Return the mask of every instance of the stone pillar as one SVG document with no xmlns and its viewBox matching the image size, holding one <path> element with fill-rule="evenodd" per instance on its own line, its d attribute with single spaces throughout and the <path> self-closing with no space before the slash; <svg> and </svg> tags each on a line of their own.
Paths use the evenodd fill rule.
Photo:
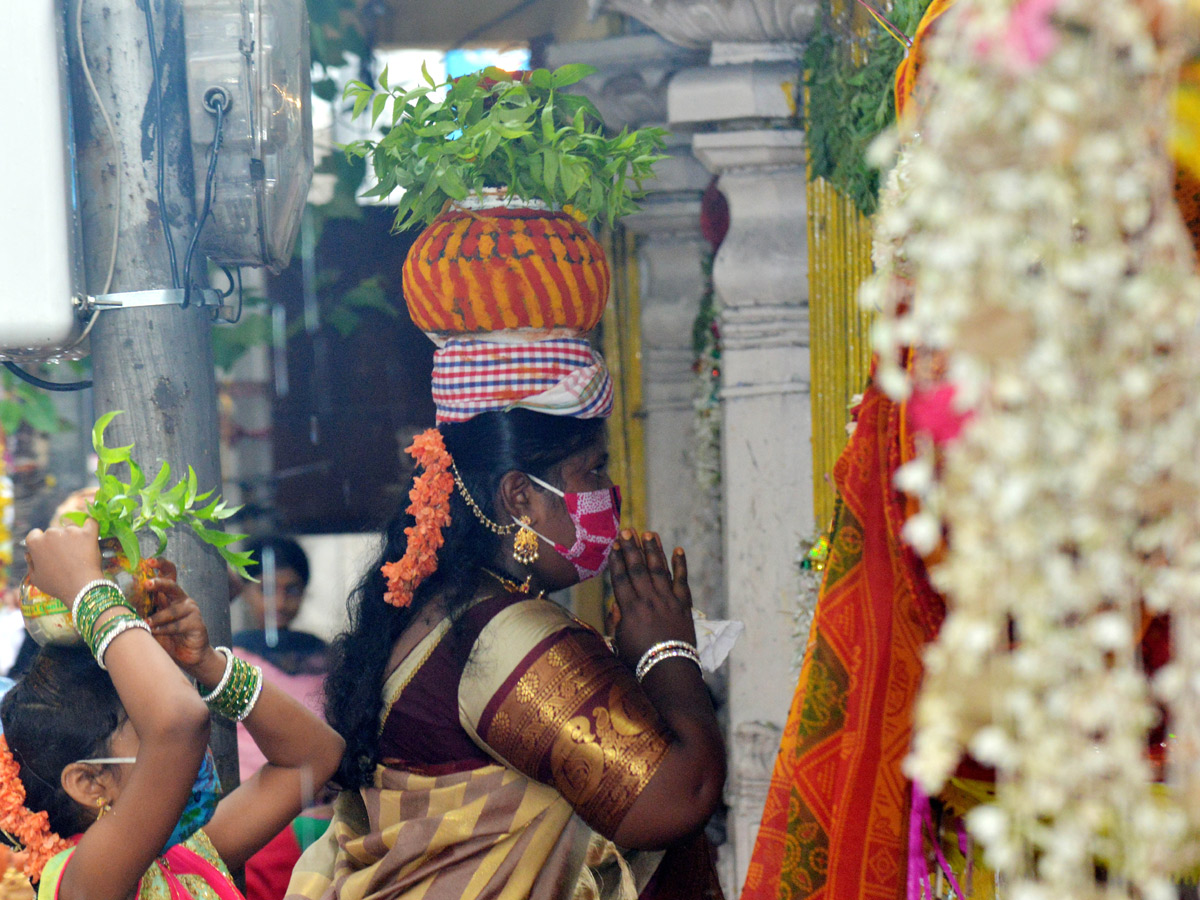
<svg viewBox="0 0 1200 900">
<path fill-rule="evenodd" d="M 798 586 L 795 564 L 800 538 L 814 530 L 807 299 L 805 139 L 797 117 L 802 43 L 811 28 L 816 4 L 795 0 L 606 0 L 601 8 L 631 14 L 673 41 L 692 46 L 711 44 L 711 63 L 676 74 L 668 90 L 669 123 L 675 133 L 693 133 L 693 154 L 716 176 L 730 206 L 730 230 L 714 263 L 714 285 L 722 310 L 722 475 L 725 589 L 728 616 L 746 622 L 746 633 L 729 661 L 727 711 L 730 742 L 730 774 L 727 788 L 729 842 L 721 854 L 726 895 L 736 897 L 744 880 L 778 741 L 794 689 L 795 625 Z"/>
<path fill-rule="evenodd" d="M 719 185 L 729 202 L 731 228 L 714 263 L 714 284 L 722 308 L 722 439 L 726 589 L 730 618 L 744 620 L 747 632 L 731 657 L 729 670 L 730 776 L 727 791 L 736 890 L 743 884 L 775 753 L 764 748 L 776 744 L 794 691 L 795 623 L 798 587 L 795 564 L 800 538 L 814 529 L 808 335 L 805 178 L 803 136 L 799 129 L 782 127 L 696 133 L 693 144 L 698 158 L 720 177 Z M 763 113 L 762 99 L 777 103 L 798 74 L 796 63 L 734 64 L 681 74 L 679 104 L 672 90 L 672 117 L 702 114 L 719 97 L 740 96 L 759 105 L 741 111 L 746 118 Z"/>
<path fill-rule="evenodd" d="M 625 226 L 638 236 L 637 253 L 640 293 L 648 522 L 661 533 L 665 547 L 680 545 L 688 549 L 692 586 L 697 606 L 712 617 L 724 616 L 724 603 L 719 541 L 719 511 L 709 508 L 713 501 L 697 482 L 694 465 L 696 377 L 694 371 L 693 325 L 708 287 L 703 261 L 710 248 L 700 233 L 700 195 L 710 176 L 691 154 L 687 141 L 675 141 L 671 158 L 662 162 L 653 193 L 642 204 L 642 211 L 626 218 Z"/>
<path fill-rule="evenodd" d="M 688 548 L 691 580 L 698 607 L 715 618 L 724 612 L 718 521 L 711 494 L 698 488 L 693 467 L 695 378 L 692 328 L 708 285 L 703 266 L 709 247 L 700 232 L 700 198 L 712 175 L 693 157 L 690 136 L 669 135 L 667 157 L 659 163 L 640 212 L 624 218 L 625 227 L 636 235 L 641 332 L 647 501 L 647 523 L 661 533 L 665 547 L 680 545 Z M 678 71 L 704 63 L 708 53 L 682 48 L 650 33 L 552 45 L 546 53 L 549 66 L 585 62 L 598 70 L 582 82 L 579 90 L 595 102 L 610 129 L 667 124 L 667 85 Z"/>
<path fill-rule="evenodd" d="M 725 615 L 746 623 L 746 632 L 728 663 L 727 712 L 731 772 L 727 787 L 729 841 L 721 851 L 722 882 L 728 898 L 736 898 L 743 884 L 779 739 L 795 686 L 797 579 L 795 563 L 801 537 L 814 531 L 808 338 L 805 155 L 803 134 L 797 116 L 802 48 L 817 10 L 812 0 L 598 0 L 597 10 L 630 14 L 678 45 L 712 50 L 710 64 L 682 70 L 671 79 L 668 89 L 668 125 L 677 136 L 691 136 L 693 154 L 718 180 L 730 206 L 730 229 L 714 263 L 713 280 L 722 312 L 722 476 Z M 665 510 L 681 503 L 679 482 L 670 480 L 680 463 L 673 444 L 684 434 L 683 381 L 675 381 L 682 364 L 686 322 L 678 297 L 686 279 L 672 248 L 696 239 L 669 225 L 674 198 L 652 198 L 642 219 L 629 223 L 644 236 L 642 258 L 647 415 L 657 417 L 656 438 L 648 438 L 652 514 L 662 528 L 654 500 Z"/>
</svg>

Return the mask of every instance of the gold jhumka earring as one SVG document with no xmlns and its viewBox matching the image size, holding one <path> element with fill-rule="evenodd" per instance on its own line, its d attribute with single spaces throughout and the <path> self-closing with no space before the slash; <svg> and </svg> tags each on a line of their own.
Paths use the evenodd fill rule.
<svg viewBox="0 0 1200 900">
<path fill-rule="evenodd" d="M 531 521 L 528 516 L 521 516 L 518 520 L 519 526 L 514 540 L 513 559 L 520 564 L 528 566 L 535 562 L 539 556 L 538 536 L 530 527 Z"/>
<path fill-rule="evenodd" d="M 502 526 L 490 519 L 483 511 L 467 489 L 455 464 L 451 462 L 451 470 L 458 490 L 467 506 L 484 526 L 498 536 L 506 536 L 515 533 L 513 555 L 514 560 L 523 565 L 529 566 L 538 559 L 539 554 L 537 534 L 530 528 L 531 521 L 528 516 L 521 516 L 516 523 Z M 526 579 L 524 590 L 528 590 L 531 576 Z"/>
</svg>

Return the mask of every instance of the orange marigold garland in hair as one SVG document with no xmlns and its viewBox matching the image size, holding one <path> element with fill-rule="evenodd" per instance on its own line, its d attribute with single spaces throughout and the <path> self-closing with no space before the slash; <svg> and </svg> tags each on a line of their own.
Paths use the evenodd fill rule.
<svg viewBox="0 0 1200 900">
<path fill-rule="evenodd" d="M 437 569 L 437 554 L 444 542 L 443 530 L 450 522 L 450 496 L 454 488 L 454 480 L 450 470 L 452 460 L 445 446 L 441 433 L 434 427 L 414 437 L 412 445 L 406 450 L 424 471 L 414 480 L 407 512 L 416 518 L 416 524 L 405 529 L 407 539 L 406 552 L 399 561 L 384 564 L 380 569 L 388 580 L 388 588 L 383 599 L 391 605 L 404 608 L 409 605 L 418 586 Z"/>
<path fill-rule="evenodd" d="M 47 812 L 34 813 L 25 807 L 26 792 L 19 776 L 19 766 L 9 749 L 6 739 L 0 734 L 0 830 L 14 838 L 25 848 L 20 856 L 24 857 L 23 870 L 32 880 L 38 880 L 45 865 L 53 856 L 69 847 L 69 843 L 50 830 Z"/>
</svg>

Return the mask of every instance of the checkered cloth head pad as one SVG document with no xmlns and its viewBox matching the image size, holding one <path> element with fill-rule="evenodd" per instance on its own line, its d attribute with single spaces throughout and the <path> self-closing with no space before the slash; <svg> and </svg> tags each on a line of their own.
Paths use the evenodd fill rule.
<svg viewBox="0 0 1200 900">
<path fill-rule="evenodd" d="M 573 338 L 556 338 L 528 343 L 499 343 L 477 340 L 450 340 L 434 354 L 432 388 L 437 423 L 465 421 L 482 412 L 509 410 L 518 407 L 548 414 L 590 418 L 610 416 L 613 403 L 613 384 L 606 365 L 585 339 Z"/>
</svg>

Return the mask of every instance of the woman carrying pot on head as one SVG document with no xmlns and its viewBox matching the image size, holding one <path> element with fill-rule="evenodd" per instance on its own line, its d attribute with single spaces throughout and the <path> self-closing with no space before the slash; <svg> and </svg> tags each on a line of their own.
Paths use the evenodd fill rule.
<svg viewBox="0 0 1200 900">
<path fill-rule="evenodd" d="M 298 864 L 287 895 L 292 900 L 531 898 L 719 898 L 702 829 L 720 800 L 725 774 L 723 741 L 698 664 L 684 553 L 677 548 L 668 560 L 657 535 L 618 532 L 620 493 L 608 477 L 604 418 L 611 410 L 612 384 L 604 364 L 583 339 L 561 339 L 530 345 L 451 341 L 435 355 L 434 390 L 439 425 L 417 437 L 410 451 L 417 461 L 408 507 L 387 527 L 386 546 L 351 597 L 351 626 L 333 644 L 326 717 L 347 741 L 334 823 Z M 612 644 L 545 596 L 601 573 L 608 565 L 620 618 Z M 488 378 L 463 377 L 464 364 L 487 370 Z"/>
</svg>

